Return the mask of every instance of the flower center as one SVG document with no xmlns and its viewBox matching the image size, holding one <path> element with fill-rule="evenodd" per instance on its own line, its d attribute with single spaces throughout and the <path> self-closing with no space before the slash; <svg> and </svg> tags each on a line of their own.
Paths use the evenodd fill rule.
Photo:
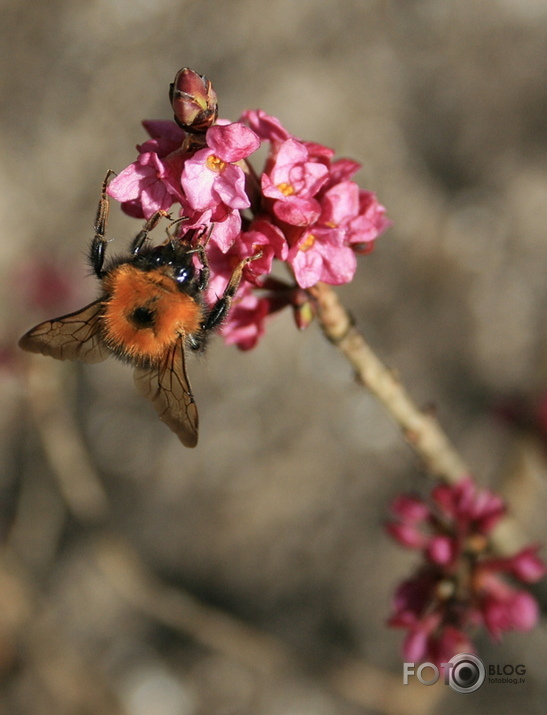
<svg viewBox="0 0 547 715">
<path fill-rule="evenodd" d="M 315 237 L 311 232 L 302 243 L 299 247 L 300 252 L 301 251 L 307 251 L 312 247 L 315 242 Z"/>
<path fill-rule="evenodd" d="M 207 167 L 213 171 L 220 172 L 224 170 L 226 166 L 226 162 L 225 162 L 217 156 L 212 154 L 207 157 L 206 161 Z"/>
<path fill-rule="evenodd" d="M 286 182 L 281 183 L 277 185 L 278 190 L 286 196 L 290 196 L 294 194 L 296 192 L 291 184 Z"/>
</svg>

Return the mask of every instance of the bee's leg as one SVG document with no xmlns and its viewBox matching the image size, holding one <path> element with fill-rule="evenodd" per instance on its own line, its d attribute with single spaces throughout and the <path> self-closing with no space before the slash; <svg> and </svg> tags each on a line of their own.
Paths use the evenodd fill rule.
<svg viewBox="0 0 547 715">
<path fill-rule="evenodd" d="M 208 285 L 210 276 L 210 268 L 208 259 L 204 248 L 201 244 L 194 249 L 198 254 L 202 267 L 199 272 L 199 278 L 197 283 L 197 287 L 200 292 L 206 289 Z"/>
<path fill-rule="evenodd" d="M 199 257 L 202 266 L 199 272 L 196 287 L 198 291 L 202 291 L 206 289 L 208 285 L 210 276 L 210 267 L 207 255 L 205 249 L 210 238 L 214 224 L 211 224 L 210 228 L 206 231 L 195 231 L 193 235 L 198 235 L 198 242 L 205 234 L 205 241 L 197 243 L 195 247 L 188 250 L 188 254 L 197 253 Z"/>
<path fill-rule="evenodd" d="M 212 307 L 203 325 L 203 330 L 208 331 L 220 325 L 227 315 L 230 309 L 232 301 L 240 285 L 242 278 L 243 269 L 251 262 L 258 259 L 262 256 L 262 251 L 259 252 L 242 260 L 235 268 L 223 294 Z"/>
<path fill-rule="evenodd" d="M 107 187 L 111 177 L 116 172 L 109 170 L 104 179 L 102 185 L 101 195 L 98 206 L 94 226 L 94 236 L 89 253 L 89 260 L 98 278 L 102 278 L 103 274 L 103 269 L 107 240 L 105 236 L 109 210 L 109 199 L 107 193 Z"/>
<path fill-rule="evenodd" d="M 176 219 L 172 221 L 165 229 L 168 239 L 172 243 L 177 243 L 180 239 L 176 234 L 176 232 L 172 232 L 171 229 L 176 226 L 188 220 L 188 218 L 183 216 Z M 163 214 L 167 216 L 169 214 Z"/>
<path fill-rule="evenodd" d="M 149 232 L 156 226 L 160 219 L 169 215 L 165 210 L 158 210 L 147 220 L 142 229 L 135 237 L 132 241 L 130 247 L 130 251 L 132 255 L 136 255 L 140 252 L 148 238 Z"/>
</svg>

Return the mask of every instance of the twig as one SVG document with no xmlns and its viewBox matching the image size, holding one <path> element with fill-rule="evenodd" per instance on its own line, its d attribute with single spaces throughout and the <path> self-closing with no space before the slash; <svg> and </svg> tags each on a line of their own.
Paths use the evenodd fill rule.
<svg viewBox="0 0 547 715">
<path fill-rule="evenodd" d="M 269 676 L 279 675 L 289 669 L 293 660 L 288 651 L 278 640 L 220 610 L 206 605 L 185 590 L 164 585 L 152 574 L 127 542 L 112 535 L 96 541 L 94 551 L 97 565 L 100 571 L 123 600 L 142 613 L 173 629 L 193 638 L 199 643 L 236 661 L 255 672 Z"/>
<path fill-rule="evenodd" d="M 75 425 L 66 394 L 66 366 L 51 360 L 31 356 L 28 363 L 26 391 L 31 413 L 42 441 L 43 448 L 55 476 L 68 509 L 83 523 L 95 523 L 105 518 L 108 508 L 108 500 L 103 487 L 92 465 L 80 433 Z"/>
<path fill-rule="evenodd" d="M 81 648 L 74 638 L 74 633 L 66 624 L 66 614 L 59 605 L 58 598 L 47 593 L 42 579 L 36 577 L 20 558 L 16 551 L 9 547 L 0 549 L 0 627 L 2 634 L 2 661 L 3 676 L 10 672 L 15 683 L 11 682 L 8 692 L 14 687 L 18 688 L 22 679 L 26 691 L 39 695 L 40 705 L 33 707 L 33 712 L 52 712 L 52 706 L 56 713 L 100 713 L 104 715 L 125 715 L 127 711 L 119 700 L 116 685 L 100 664 L 85 648 Z M 13 671 L 5 670 L 9 664 L 13 667 Z"/>
<path fill-rule="evenodd" d="M 371 349 L 355 326 L 349 314 L 341 303 L 335 291 L 328 285 L 320 283 L 310 290 L 316 302 L 320 323 L 326 337 L 343 353 L 355 370 L 357 380 L 371 391 L 379 400 L 399 425 L 407 442 L 421 458 L 430 473 L 452 483 L 456 482 L 471 471 L 451 443 L 434 416 L 419 409 L 410 397 L 395 373 L 385 366 Z"/>
<path fill-rule="evenodd" d="M 357 381 L 368 388 L 382 404 L 400 427 L 408 444 L 422 460 L 429 474 L 453 484 L 472 472 L 451 442 L 434 416 L 421 410 L 414 402 L 395 373 L 383 364 L 366 342 L 332 288 L 325 284 L 319 283 L 309 291 L 315 301 L 319 320 L 324 334 L 340 351 L 354 368 Z M 508 517 L 502 520 L 492 535 L 492 542 L 499 553 L 511 553 L 529 541 L 514 518 Z"/>
<path fill-rule="evenodd" d="M 119 596 L 132 608 L 178 632 L 191 637 L 198 643 L 236 662 L 262 678 L 281 681 L 297 672 L 305 672 L 313 657 L 308 660 L 305 653 L 297 653 L 285 642 L 229 614 L 204 603 L 182 589 L 166 586 L 151 573 L 128 543 L 109 534 L 106 538 L 96 540 L 94 544 L 95 562 L 100 572 Z M 345 700 L 387 715 L 396 715 L 404 711 L 409 715 L 427 715 L 435 710 L 447 689 L 404 686 L 400 675 L 376 668 L 358 660 L 342 662 L 327 661 L 320 673 L 321 682 Z"/>
</svg>

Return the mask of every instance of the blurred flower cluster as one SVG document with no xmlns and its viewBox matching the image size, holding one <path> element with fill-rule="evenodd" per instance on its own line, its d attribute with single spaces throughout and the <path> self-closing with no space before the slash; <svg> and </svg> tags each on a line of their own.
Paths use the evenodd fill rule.
<svg viewBox="0 0 547 715">
<path fill-rule="evenodd" d="M 207 236 L 206 251 L 211 270 L 208 299 L 212 304 L 223 291 L 236 264 L 244 258 L 261 253 L 261 257 L 248 264 L 231 312 L 222 329 L 225 340 L 244 349 L 252 348 L 263 333 L 265 317 L 288 305 L 292 305 L 298 327 L 305 327 L 314 315 L 305 290 L 320 281 L 335 285 L 351 282 L 356 270 L 356 254 L 370 252 L 375 239 L 391 224 L 373 192 L 361 190 L 352 178 L 361 165 L 350 159 L 335 159 L 332 149 L 293 137 L 277 119 L 260 110 L 244 112 L 239 121 L 232 123 L 218 118 L 217 98 L 209 80 L 186 67 L 178 72 L 169 92 L 175 121 L 143 121 L 150 138 L 139 146 L 137 159 L 111 181 L 108 192 L 111 197 L 121 202 L 125 211 L 134 217 L 149 218 L 158 210 L 174 212 L 172 206 L 177 206 L 177 238 L 190 243 L 197 237 Z M 262 171 L 258 174 L 248 160 L 265 141 L 269 149 Z M 271 276 L 275 259 L 288 267 L 288 279 Z"/>
<path fill-rule="evenodd" d="M 483 626 L 494 640 L 499 641 L 503 632 L 512 630 L 527 631 L 534 627 L 538 619 L 538 604 L 528 591 L 518 587 L 518 583 L 534 583 L 545 575 L 546 567 L 538 555 L 538 546 L 528 546 L 509 558 L 495 556 L 490 547 L 489 534 L 507 510 L 502 498 L 490 491 L 477 488 L 472 479 L 468 477 L 454 485 L 440 484 L 433 489 L 428 501 L 409 495 L 399 496 L 391 506 L 395 520 L 387 524 L 388 533 L 402 546 L 422 551 L 423 561 L 414 574 L 398 586 L 394 599 L 394 612 L 389 620 L 391 626 L 407 629 L 408 633 L 403 643 L 403 655 L 406 661 L 442 663 L 461 652 L 473 653 L 472 636 L 479 627 Z"/>
</svg>

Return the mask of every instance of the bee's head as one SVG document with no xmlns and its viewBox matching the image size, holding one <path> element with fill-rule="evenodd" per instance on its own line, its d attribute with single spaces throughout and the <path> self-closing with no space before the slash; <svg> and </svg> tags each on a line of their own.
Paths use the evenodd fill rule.
<svg viewBox="0 0 547 715">
<path fill-rule="evenodd" d="M 173 278 L 179 285 L 186 285 L 192 281 L 195 275 L 195 269 L 193 261 L 194 252 L 187 247 L 175 241 L 168 241 L 166 244 L 153 247 L 147 251 L 140 252 L 135 258 L 134 265 L 139 268 L 146 271 L 161 268 L 169 268 Z"/>
</svg>

